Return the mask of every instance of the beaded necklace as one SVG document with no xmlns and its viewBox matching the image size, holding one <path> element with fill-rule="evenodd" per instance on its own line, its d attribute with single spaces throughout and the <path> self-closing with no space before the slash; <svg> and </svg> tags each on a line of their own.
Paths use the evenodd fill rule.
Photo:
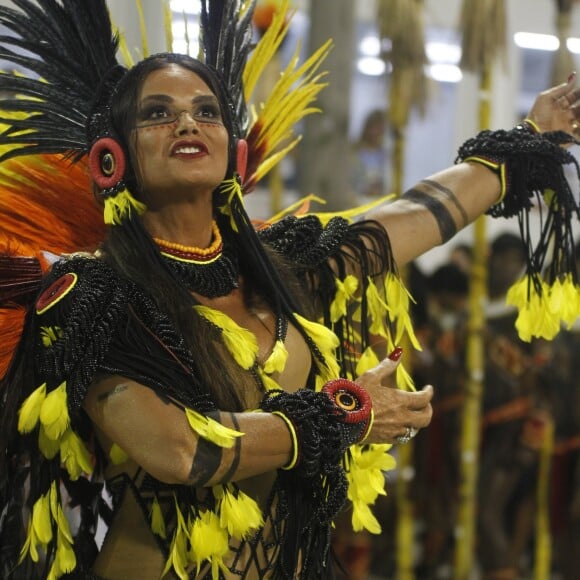
<svg viewBox="0 0 580 580">
<path fill-rule="evenodd" d="M 182 245 L 157 238 L 153 238 L 159 249 L 163 260 L 169 268 L 185 285 L 189 290 L 209 298 L 213 298 L 226 295 L 238 286 L 239 268 L 237 256 L 233 247 L 229 244 L 224 244 L 218 225 L 214 220 L 212 224 L 212 244 L 206 248 Z"/>
</svg>

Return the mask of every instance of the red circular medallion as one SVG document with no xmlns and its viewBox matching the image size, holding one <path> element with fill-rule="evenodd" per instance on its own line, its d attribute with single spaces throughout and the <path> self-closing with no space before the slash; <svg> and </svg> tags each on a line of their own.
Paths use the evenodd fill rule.
<svg viewBox="0 0 580 580">
<path fill-rule="evenodd" d="M 36 306 L 36 313 L 40 315 L 47 311 L 65 296 L 75 285 L 78 279 L 77 275 L 73 273 L 67 273 L 59 278 L 48 287 L 41 295 L 37 301 Z"/>
</svg>

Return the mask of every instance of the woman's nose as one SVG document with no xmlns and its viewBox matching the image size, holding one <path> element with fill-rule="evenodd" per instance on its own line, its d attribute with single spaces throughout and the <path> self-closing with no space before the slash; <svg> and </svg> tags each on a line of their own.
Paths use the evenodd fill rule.
<svg viewBox="0 0 580 580">
<path fill-rule="evenodd" d="M 175 131 L 178 135 L 187 132 L 197 133 L 199 130 L 197 123 L 192 113 L 188 110 L 184 110 L 177 115 Z"/>
</svg>

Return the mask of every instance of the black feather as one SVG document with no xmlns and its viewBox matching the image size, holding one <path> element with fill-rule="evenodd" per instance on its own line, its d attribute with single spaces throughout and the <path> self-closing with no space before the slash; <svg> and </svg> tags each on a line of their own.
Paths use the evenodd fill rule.
<svg viewBox="0 0 580 580">
<path fill-rule="evenodd" d="M 201 33 L 200 37 L 206 63 L 219 72 L 230 95 L 231 103 L 238 126 L 237 131 L 239 135 L 244 135 L 248 124 L 247 108 L 245 103 L 242 76 L 249 53 L 253 47 L 252 38 L 252 17 L 257 0 L 252 0 L 247 10 L 242 12 L 242 0 L 202 0 L 201 23 Z"/>
<path fill-rule="evenodd" d="M 45 153 L 61 153 L 79 158 L 88 152 L 89 145 L 86 129 L 93 103 L 102 81 L 111 69 L 117 66 L 118 39 L 113 32 L 105 0 L 37 0 L 13 0 L 14 8 L 0 7 L 0 23 L 7 32 L 0 37 L 0 60 L 12 64 L 16 69 L 26 71 L 25 76 L 14 73 L 0 74 L 0 91 L 7 96 L 0 100 L 0 110 L 25 114 L 25 119 L 11 119 L 4 115 L 1 121 L 9 126 L 0 136 L 0 144 L 13 146 L 0 160 L 22 155 Z"/>
</svg>

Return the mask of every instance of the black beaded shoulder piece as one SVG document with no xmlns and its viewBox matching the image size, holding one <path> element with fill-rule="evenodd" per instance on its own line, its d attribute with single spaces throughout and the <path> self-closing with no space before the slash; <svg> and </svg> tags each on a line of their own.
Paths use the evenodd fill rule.
<svg viewBox="0 0 580 580">
<path fill-rule="evenodd" d="M 88 387 L 93 380 L 109 348 L 117 329 L 126 322 L 129 297 L 129 286 L 105 262 L 88 255 L 73 255 L 55 263 L 50 273 L 45 279 L 39 296 L 34 307 L 30 328 L 24 333 L 34 344 L 35 365 L 37 382 L 46 382 L 49 391 L 66 379 L 69 411 L 74 412 L 80 408 Z"/>
</svg>

